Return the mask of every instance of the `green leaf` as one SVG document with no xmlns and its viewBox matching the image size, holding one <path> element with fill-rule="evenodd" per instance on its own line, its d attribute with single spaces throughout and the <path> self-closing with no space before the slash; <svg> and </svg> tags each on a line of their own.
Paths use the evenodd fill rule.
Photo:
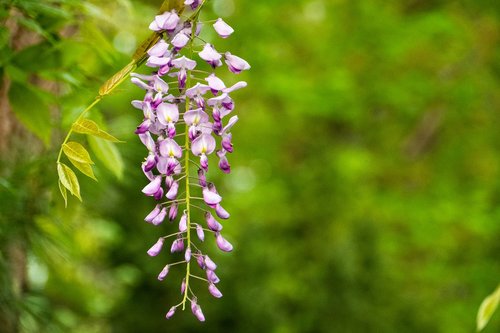
<svg viewBox="0 0 500 333">
<path fill-rule="evenodd" d="M 80 194 L 80 188 L 78 180 L 76 174 L 69 167 L 62 163 L 58 163 L 57 168 L 59 179 L 63 186 L 71 192 L 75 196 L 81 201 L 82 200 Z"/>
<path fill-rule="evenodd" d="M 65 204 L 65 207 L 67 207 L 67 191 L 66 189 L 60 180 L 58 181 L 59 189 L 60 191 L 62 196 L 63 196 Z"/>
<path fill-rule="evenodd" d="M 82 134 L 87 134 L 96 135 L 98 134 L 100 129 L 99 128 L 97 124 L 93 121 L 88 119 L 80 119 L 72 125 L 72 128 L 74 132 Z"/>
<path fill-rule="evenodd" d="M 96 156 L 104 165 L 108 169 L 118 178 L 121 179 L 123 174 L 123 170 L 124 166 L 122 158 L 120 153 L 114 144 L 108 141 L 92 136 L 88 136 L 88 141 L 90 146 L 92 150 Z"/>
<path fill-rule="evenodd" d="M 479 309 L 477 316 L 477 331 L 481 331 L 487 325 L 493 314 L 496 310 L 500 302 L 500 284 L 494 293 L 490 295 L 484 299 Z"/>
<path fill-rule="evenodd" d="M 13 81 L 9 90 L 9 100 L 16 116 L 23 125 L 43 141 L 46 146 L 49 146 L 52 129 L 51 118 L 51 114 L 47 103 L 43 100 L 42 95 L 29 85 L 21 84 Z"/>
<path fill-rule="evenodd" d="M 83 163 L 70 159 L 70 161 L 77 169 L 90 178 L 91 178 L 97 181 L 97 179 L 94 174 L 91 165 L 88 163 Z"/>
<path fill-rule="evenodd" d="M 82 145 L 76 142 L 67 142 L 62 146 L 63 151 L 70 160 L 74 160 L 74 161 L 86 164 L 94 164 L 94 162 L 92 161 L 88 152 Z"/>
<path fill-rule="evenodd" d="M 83 134 L 87 134 L 99 137 L 106 140 L 114 142 L 122 142 L 110 134 L 100 129 L 97 124 L 93 121 L 88 119 L 82 119 L 73 124 L 72 128 L 74 132 Z"/>
</svg>

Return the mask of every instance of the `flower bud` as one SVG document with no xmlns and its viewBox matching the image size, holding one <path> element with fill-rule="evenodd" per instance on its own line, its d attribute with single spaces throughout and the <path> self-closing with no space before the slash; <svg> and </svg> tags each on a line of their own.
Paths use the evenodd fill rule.
<svg viewBox="0 0 500 333">
<path fill-rule="evenodd" d="M 164 243 L 164 239 L 163 238 L 159 238 L 158 240 L 147 252 L 149 256 L 157 256 L 160 252 L 162 248 Z"/>
<path fill-rule="evenodd" d="M 163 269 L 158 276 L 158 280 L 161 281 L 163 281 L 168 274 L 169 272 L 170 265 L 166 265 Z"/>
</svg>

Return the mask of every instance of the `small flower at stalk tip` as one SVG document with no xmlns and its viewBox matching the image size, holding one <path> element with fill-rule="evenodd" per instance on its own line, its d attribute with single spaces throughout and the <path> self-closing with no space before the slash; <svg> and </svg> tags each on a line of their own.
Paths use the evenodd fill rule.
<svg viewBox="0 0 500 333">
<path fill-rule="evenodd" d="M 169 48 L 169 44 L 162 39 L 160 39 L 154 46 L 150 48 L 147 52 L 149 56 L 155 56 L 160 57 L 164 56 L 167 52 Z"/>
<path fill-rule="evenodd" d="M 217 298 L 221 298 L 223 296 L 219 289 L 212 283 L 210 283 L 208 289 L 211 295 Z"/>
<path fill-rule="evenodd" d="M 185 277 L 182 281 L 181 286 L 181 294 L 184 294 L 186 291 L 186 284 Z"/>
<path fill-rule="evenodd" d="M 177 215 L 178 209 L 178 205 L 175 201 L 170 207 L 169 212 L 169 220 L 171 221 L 175 220 L 175 219 Z"/>
<path fill-rule="evenodd" d="M 210 212 L 206 212 L 205 215 L 205 219 L 207 223 L 207 225 L 210 230 L 218 232 L 222 230 L 223 227 L 222 226 L 213 216 Z"/>
<path fill-rule="evenodd" d="M 162 223 L 164 220 L 166 216 L 167 212 L 165 206 L 160 212 L 151 222 L 152 224 L 156 226 Z"/>
<path fill-rule="evenodd" d="M 224 219 L 228 219 L 230 216 L 230 214 L 219 204 L 217 204 L 215 208 L 216 213 L 219 218 Z"/>
<path fill-rule="evenodd" d="M 177 181 L 175 181 L 170 188 L 166 194 L 166 198 L 170 199 L 168 200 L 173 200 L 177 197 L 179 185 Z"/>
<path fill-rule="evenodd" d="M 201 242 L 203 242 L 205 237 L 203 229 L 201 225 L 197 224 L 196 227 L 196 229 L 197 235 Z"/>
<path fill-rule="evenodd" d="M 234 31 L 235 30 L 231 27 L 225 22 L 220 18 L 212 25 L 217 33 L 220 37 L 225 38 L 229 37 Z"/>
<path fill-rule="evenodd" d="M 225 150 L 219 150 L 218 152 L 217 150 L 217 155 L 219 158 L 220 159 L 218 165 L 219 167 L 224 173 L 229 174 L 231 169 L 230 170 L 230 165 L 227 159 Z"/>
<path fill-rule="evenodd" d="M 215 205 L 221 202 L 222 198 L 220 195 L 211 191 L 206 187 L 203 190 L 203 197 L 206 204 L 211 205 Z"/>
<path fill-rule="evenodd" d="M 216 243 L 220 250 L 224 251 L 225 252 L 230 252 L 234 249 L 233 248 L 232 244 L 227 241 L 220 233 L 217 233 L 216 236 Z"/>
<path fill-rule="evenodd" d="M 205 171 L 203 169 L 199 169 L 198 172 L 198 181 L 200 186 L 205 187 L 207 186 L 206 176 L 205 175 Z"/>
<path fill-rule="evenodd" d="M 214 271 L 216 270 L 217 266 L 211 259 L 208 255 L 205 255 L 204 258 L 204 262 L 206 266 L 209 270 Z"/>
<path fill-rule="evenodd" d="M 158 280 L 161 281 L 163 281 L 168 274 L 169 273 L 170 265 L 166 265 L 162 270 L 158 276 Z"/>
<path fill-rule="evenodd" d="M 187 247 L 186 251 L 185 252 L 185 260 L 186 262 L 190 262 L 191 258 L 191 253 L 192 255 L 190 247 Z"/>
<path fill-rule="evenodd" d="M 161 210 L 161 206 L 160 205 L 156 205 L 154 209 L 146 216 L 144 220 L 147 222 L 152 222 L 153 219 L 159 214 Z"/>
<path fill-rule="evenodd" d="M 186 5 L 190 5 L 193 10 L 197 8 L 200 4 L 200 1 L 198 0 L 185 0 L 184 4 Z"/>
<path fill-rule="evenodd" d="M 205 320 L 205 318 L 202 311 L 200 306 L 199 305 L 195 303 L 194 306 L 192 304 L 192 311 L 195 316 L 200 322 L 204 322 Z"/>
<path fill-rule="evenodd" d="M 150 196 L 154 196 L 161 188 L 162 177 L 160 176 L 156 176 L 149 184 L 144 187 L 142 191 L 145 195 Z"/>
<path fill-rule="evenodd" d="M 207 43 L 199 54 L 200 58 L 204 60 L 211 66 L 215 69 L 215 68 L 221 66 L 222 64 L 222 60 L 221 62 L 222 55 L 215 50 L 211 44 Z"/>
<path fill-rule="evenodd" d="M 175 313 L 176 309 L 176 307 L 174 306 L 172 306 L 169 311 L 168 311 L 166 315 L 166 319 L 168 319 L 172 318 Z"/>
<path fill-rule="evenodd" d="M 220 280 L 219 278 L 214 271 L 207 268 L 206 271 L 206 275 L 209 282 L 216 284 L 220 282 Z"/>
<path fill-rule="evenodd" d="M 164 242 L 164 238 L 159 238 L 157 242 L 147 251 L 147 254 L 150 256 L 157 256 L 160 252 L 163 246 Z"/>
<path fill-rule="evenodd" d="M 236 74 L 240 74 L 243 70 L 247 70 L 251 68 L 251 66 L 243 59 L 237 56 L 233 55 L 229 52 L 226 52 L 224 55 L 226 64 L 227 64 L 230 71 Z"/>
<path fill-rule="evenodd" d="M 179 222 L 179 231 L 181 232 L 185 232 L 187 229 L 187 217 L 186 213 L 184 213 L 181 218 Z"/>
<path fill-rule="evenodd" d="M 190 37 L 183 32 L 182 31 L 177 34 L 174 37 L 171 42 L 174 47 L 176 52 L 180 51 L 180 50 L 186 46 L 190 39 Z"/>
<path fill-rule="evenodd" d="M 179 237 L 173 241 L 171 248 L 171 253 L 180 252 L 182 252 L 184 249 L 184 242 L 182 237 L 181 236 L 177 236 Z"/>
<path fill-rule="evenodd" d="M 155 31 L 160 31 L 165 30 L 169 32 L 171 32 L 175 30 L 180 19 L 175 10 L 170 11 L 172 12 L 166 12 L 160 15 L 156 16 L 154 21 L 150 24 L 149 29 Z"/>
</svg>

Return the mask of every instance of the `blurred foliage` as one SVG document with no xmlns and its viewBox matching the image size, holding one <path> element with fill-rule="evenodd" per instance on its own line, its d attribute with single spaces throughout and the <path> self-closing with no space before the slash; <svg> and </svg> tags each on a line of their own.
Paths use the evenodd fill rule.
<svg viewBox="0 0 500 333">
<path fill-rule="evenodd" d="M 194 332 L 202 329 L 207 332 L 472 332 L 478 305 L 500 281 L 500 134 L 497 129 L 500 106 L 500 2 L 488 0 L 362 0 L 358 1 L 330 0 L 264 1 L 212 0 L 204 19 L 221 16 L 237 30 L 229 40 L 218 40 L 208 28 L 203 38 L 248 60 L 253 70 L 238 77 L 249 82 L 249 88 L 235 95 L 240 120 L 234 130 L 233 173 L 226 178 L 211 170 L 233 216 L 224 228 L 237 249 L 232 255 L 213 254 L 220 265 L 222 301 L 199 295 L 208 322 L 200 325 L 188 311 L 167 321 L 163 318 L 170 305 L 177 302 L 180 277 L 175 271 L 161 284 L 155 277 L 170 257 L 166 254 L 151 260 L 145 253 L 159 233 L 141 222 L 153 204 L 139 192 L 146 182 L 139 167 L 145 153 L 132 131 L 141 118 L 128 103 L 142 93 L 127 83 L 90 113 L 91 118 L 127 144 L 118 147 L 123 157 L 123 176 L 121 182 L 98 161 L 95 172 L 100 182 L 82 181 L 83 206 L 71 198 L 67 210 L 58 196 L 54 152 L 77 114 L 90 102 L 103 82 L 128 62 L 138 43 L 149 35 L 147 27 L 160 3 L 155 1 L 0 0 L 0 20 L 15 19 L 18 25 L 41 36 L 39 42 L 17 51 L 7 47 L 11 36 L 7 24 L 0 27 L 0 72 L 12 81 L 9 98 L 19 120 L 45 143 L 42 155 L 17 154 L 0 158 L 0 268 L 0 311 L 20 312 L 22 332 Z M 10 275 L 5 248 L 14 242 L 27 250 L 29 287 L 18 300 L 8 287 Z M 499 332 L 500 318 L 494 315 L 484 332 Z M 39 80 L 59 83 L 56 92 L 39 88 Z"/>
</svg>

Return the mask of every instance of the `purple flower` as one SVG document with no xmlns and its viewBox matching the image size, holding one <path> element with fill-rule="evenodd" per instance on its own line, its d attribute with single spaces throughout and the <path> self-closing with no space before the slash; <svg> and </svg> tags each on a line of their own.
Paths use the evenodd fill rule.
<svg viewBox="0 0 500 333">
<path fill-rule="evenodd" d="M 234 31 L 235 30 L 231 27 L 225 22 L 220 18 L 212 25 L 217 33 L 220 37 L 225 38 L 229 37 Z"/>
<path fill-rule="evenodd" d="M 162 125 L 166 126 L 171 123 L 176 123 L 179 119 L 179 112 L 177 104 L 162 103 L 156 108 L 158 122 L 159 121 Z"/>
<path fill-rule="evenodd" d="M 182 150 L 175 140 L 168 138 L 159 142 L 159 151 L 162 156 L 166 157 L 170 157 L 181 158 L 182 156 Z"/>
<path fill-rule="evenodd" d="M 212 191 L 211 191 L 206 187 L 202 190 L 204 201 L 209 205 L 215 205 L 221 202 L 222 198 L 220 195 Z"/>
<path fill-rule="evenodd" d="M 187 78 L 187 70 L 193 70 L 196 66 L 196 62 L 193 60 L 189 59 L 184 56 L 181 57 L 176 59 L 171 62 L 174 67 L 179 69 L 179 72 L 177 74 L 179 86 L 179 89 L 184 89 L 185 87 L 186 82 Z"/>
<path fill-rule="evenodd" d="M 216 213 L 219 218 L 224 219 L 228 219 L 230 216 L 230 214 L 219 204 L 217 204 L 215 208 Z"/>
<path fill-rule="evenodd" d="M 172 244 L 171 247 L 171 253 L 180 252 L 182 252 L 184 249 L 184 243 L 183 238 L 179 237 L 180 238 L 175 239 Z"/>
<path fill-rule="evenodd" d="M 204 109 L 205 105 L 205 101 L 203 97 L 202 96 L 211 89 L 208 85 L 197 83 L 196 84 L 196 85 L 186 90 L 186 96 L 194 100 L 200 108 Z"/>
<path fill-rule="evenodd" d="M 217 298 L 221 298 L 223 296 L 219 289 L 212 283 L 210 283 L 208 289 L 211 295 L 212 295 Z"/>
<path fill-rule="evenodd" d="M 150 196 L 154 196 L 161 188 L 162 177 L 160 176 L 156 176 L 149 184 L 144 187 L 142 191 L 145 195 Z"/>
<path fill-rule="evenodd" d="M 159 214 L 161 210 L 161 206 L 160 205 L 156 205 L 154 209 L 146 216 L 144 220 L 151 223 L 154 218 Z"/>
<path fill-rule="evenodd" d="M 178 205 L 177 203 L 173 203 L 170 207 L 169 212 L 169 220 L 172 221 L 176 218 L 178 210 Z"/>
<path fill-rule="evenodd" d="M 147 251 L 147 254 L 150 256 L 157 256 L 160 252 L 163 246 L 164 242 L 164 238 L 159 238 L 157 242 Z"/>
<path fill-rule="evenodd" d="M 180 19 L 179 17 L 173 9 L 171 12 L 166 12 L 161 15 L 156 16 L 154 21 L 150 24 L 149 29 L 155 31 L 168 30 L 166 31 L 171 32 L 175 30 Z"/>
<path fill-rule="evenodd" d="M 143 168 L 145 172 L 148 172 L 152 170 L 156 165 L 156 156 L 153 154 L 151 152 L 143 163 Z"/>
<path fill-rule="evenodd" d="M 209 282 L 216 284 L 220 282 L 220 280 L 219 278 L 214 271 L 207 268 L 206 271 L 206 275 Z"/>
<path fill-rule="evenodd" d="M 214 270 L 218 267 L 217 266 L 209 257 L 210 256 L 205 255 L 204 257 L 204 261 L 206 268 L 212 271 L 216 271 Z"/>
<path fill-rule="evenodd" d="M 190 5 L 193 10 L 197 8 L 200 4 L 200 1 L 198 0 L 185 0 L 184 4 L 186 5 Z"/>
<path fill-rule="evenodd" d="M 174 306 L 172 306 L 169 311 L 168 311 L 166 315 L 166 319 L 170 319 L 175 313 L 176 307 Z"/>
<path fill-rule="evenodd" d="M 162 223 L 164 220 L 166 216 L 167 210 L 166 212 L 166 208 L 162 208 L 162 209 L 159 214 L 155 216 L 151 222 L 152 224 L 156 226 Z"/>
<path fill-rule="evenodd" d="M 173 200 L 177 197 L 179 185 L 177 181 L 176 181 L 174 182 L 173 182 L 170 188 L 166 194 L 166 198 Z"/>
<path fill-rule="evenodd" d="M 216 148 L 216 144 L 215 140 L 211 135 L 207 134 L 203 134 L 194 140 L 191 149 L 193 154 L 197 156 L 204 155 L 208 155 L 212 153 L 215 149 Z"/>
<path fill-rule="evenodd" d="M 192 305 L 191 307 L 192 311 L 195 316 L 200 322 L 204 322 L 205 320 L 205 318 L 201 309 L 199 305 L 195 303 L 197 302 L 195 301 L 196 300 L 192 301 Z"/>
<path fill-rule="evenodd" d="M 217 153 L 218 156 L 220 160 L 218 165 L 221 170 L 225 173 L 230 173 L 230 165 L 227 159 L 225 150 L 219 150 Z"/>
<path fill-rule="evenodd" d="M 187 229 L 187 217 L 186 213 L 184 213 L 181 218 L 179 222 L 179 231 L 181 232 L 185 232 Z"/>
<path fill-rule="evenodd" d="M 158 280 L 161 281 L 163 281 L 168 274 L 169 272 L 170 265 L 166 265 L 162 270 L 158 276 Z"/>
<path fill-rule="evenodd" d="M 177 52 L 186 46 L 190 39 L 190 37 L 183 32 L 181 30 L 172 40 L 172 44 L 175 48 L 176 53 Z"/>
<path fill-rule="evenodd" d="M 150 48 L 147 52 L 149 56 L 163 57 L 167 52 L 169 48 L 169 44 L 167 43 L 162 39 L 161 40 L 157 42 L 154 46 Z"/>
<path fill-rule="evenodd" d="M 237 56 L 233 55 L 229 52 L 226 52 L 224 56 L 225 57 L 225 61 L 229 68 L 232 73 L 238 74 L 242 72 L 243 70 L 247 70 L 251 68 L 249 64 L 243 59 Z"/>
<path fill-rule="evenodd" d="M 222 225 L 216 220 L 215 219 L 210 212 L 206 212 L 205 215 L 205 219 L 207 223 L 207 225 L 210 230 L 218 232 L 222 230 Z"/>
<path fill-rule="evenodd" d="M 220 233 L 217 233 L 216 236 L 216 243 L 219 248 L 220 249 L 225 252 L 230 252 L 234 249 L 233 248 L 232 244 L 227 241 Z"/>
<path fill-rule="evenodd" d="M 203 242 L 205 237 L 203 229 L 201 226 L 202 225 L 197 224 L 196 227 L 196 229 L 197 235 L 201 242 Z"/>
<path fill-rule="evenodd" d="M 222 55 L 216 51 L 214 47 L 211 44 L 207 43 L 199 54 L 200 58 L 204 60 L 210 65 L 214 68 L 218 67 L 222 65 L 222 60 L 221 62 Z"/>
<path fill-rule="evenodd" d="M 198 248 L 191 229 L 195 229 L 200 243 L 205 241 L 205 231 L 213 232 L 217 247 L 229 253 L 234 247 L 221 235 L 222 225 L 214 216 L 220 219 L 228 219 L 230 215 L 221 204 L 222 198 L 213 183 L 206 181 L 210 154 L 216 152 L 219 169 L 228 174 L 231 170 L 227 153 L 233 153 L 231 129 L 238 120 L 237 116 L 229 117 L 235 106 L 230 94 L 246 86 L 247 82 L 239 81 L 229 86 L 213 73 L 206 75 L 196 70 L 197 62 L 182 55 L 180 51 L 186 48 L 184 54 L 194 54 L 191 41 L 201 33 L 202 23 L 197 21 L 198 11 L 205 2 L 198 0 L 183 0 L 184 6 L 190 6 L 181 18 L 175 9 L 156 16 L 150 26 L 159 38 L 158 42 L 147 50 L 146 65 L 155 69 L 151 75 L 132 73 L 130 81 L 145 91 L 144 99 L 132 101 L 132 106 L 142 111 L 141 122 L 135 131 L 147 149 L 147 155 L 140 167 L 149 182 L 142 190 L 144 194 L 162 201 L 145 217 L 145 221 L 154 225 L 162 224 L 166 217 L 173 222 L 177 218 L 180 205 L 186 207 L 178 222 L 179 232 L 160 238 L 147 252 L 149 256 L 158 256 L 166 239 L 175 235 L 169 251 L 183 253 L 184 261 L 165 265 L 158 275 L 158 280 L 164 280 L 173 266 L 183 263 L 189 273 L 192 256 L 207 275 L 209 293 L 217 298 L 223 297 L 216 285 L 220 280 L 215 273 L 217 265 Z M 197 54 L 214 69 L 222 65 L 222 57 L 230 70 L 237 75 L 251 66 L 243 59 L 228 52 L 218 52 L 212 44 L 204 43 L 202 51 Z M 191 301 L 191 310 L 198 320 L 204 321 L 205 317 L 197 301 L 191 281 L 184 278 L 180 287 L 183 301 L 178 305 L 171 307 L 166 315 L 167 320 L 174 315 L 178 306 L 186 307 L 186 300 Z M 196 163 L 190 153 L 199 158 L 197 181 L 202 188 L 203 202 L 216 213 L 207 212 L 202 208 L 191 204 L 191 200 L 199 198 L 191 196 L 189 189 L 192 176 L 188 172 Z M 219 17 L 212 26 L 221 38 L 229 37 L 235 31 Z M 204 211 L 207 229 L 191 219 L 190 211 L 198 208 Z M 178 89 L 169 90 L 168 77 L 176 78 Z M 181 135 L 188 138 L 181 146 L 175 139 Z M 214 96 L 206 96 L 209 90 Z M 197 252 L 191 252 L 194 245 Z"/>
</svg>

